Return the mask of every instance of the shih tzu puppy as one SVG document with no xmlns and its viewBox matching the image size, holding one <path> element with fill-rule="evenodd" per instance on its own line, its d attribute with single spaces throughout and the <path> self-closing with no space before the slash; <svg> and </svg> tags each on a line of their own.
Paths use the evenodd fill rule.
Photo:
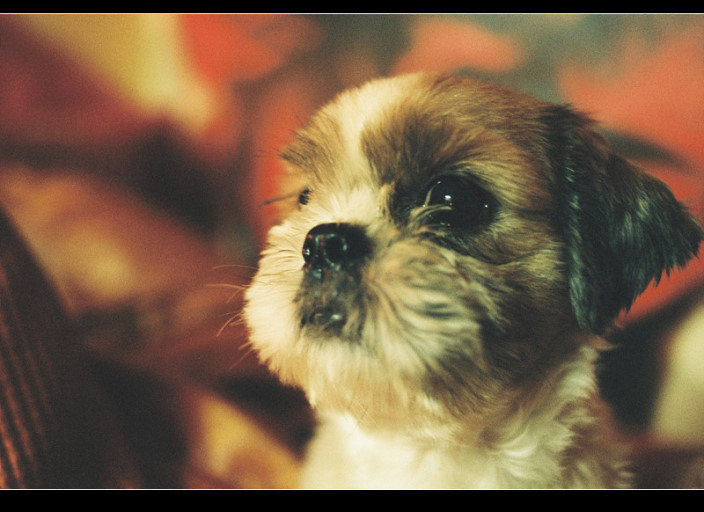
<svg viewBox="0 0 704 512">
<path fill-rule="evenodd" d="M 246 293 L 244 314 L 255 350 L 283 382 L 302 387 L 322 421 L 309 449 L 301 486 L 319 488 L 524 488 L 627 487 L 628 470 L 595 385 L 594 364 L 614 318 L 663 273 L 696 255 L 703 232 L 665 185 L 616 155 L 587 118 L 570 109 L 467 78 L 415 74 L 374 81 L 343 94 L 317 113 L 281 155 L 289 168 L 303 180 L 296 208 L 270 231 L 258 271 Z"/>
</svg>

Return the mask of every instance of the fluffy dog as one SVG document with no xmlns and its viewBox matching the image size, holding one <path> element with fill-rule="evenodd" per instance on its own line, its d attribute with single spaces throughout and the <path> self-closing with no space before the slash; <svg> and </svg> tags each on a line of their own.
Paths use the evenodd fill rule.
<svg viewBox="0 0 704 512">
<path fill-rule="evenodd" d="M 302 486 L 320 488 L 527 488 L 618 487 L 628 485 L 628 470 L 595 385 L 594 364 L 613 320 L 655 279 L 695 255 L 703 232 L 665 185 L 617 156 L 584 116 L 571 109 L 467 78 L 415 74 L 374 81 L 345 93 L 317 113 L 281 155 L 290 168 L 304 180 L 295 210 L 270 232 L 257 274 L 247 292 L 244 313 L 254 349 L 283 382 L 302 387 L 322 419 L 306 462 Z"/>
</svg>

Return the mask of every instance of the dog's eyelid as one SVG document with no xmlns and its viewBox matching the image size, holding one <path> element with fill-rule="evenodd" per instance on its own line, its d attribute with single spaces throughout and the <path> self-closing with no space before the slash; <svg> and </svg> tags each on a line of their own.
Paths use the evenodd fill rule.
<svg viewBox="0 0 704 512">
<path fill-rule="evenodd" d="M 436 187 L 441 186 L 445 186 L 452 190 L 465 191 L 472 191 L 477 198 L 481 198 L 488 201 L 495 201 L 494 194 L 478 179 L 475 176 L 457 172 L 449 172 L 435 175 L 426 185 L 424 189 L 426 192 L 423 198 L 422 206 L 430 206 L 429 201 Z"/>
</svg>

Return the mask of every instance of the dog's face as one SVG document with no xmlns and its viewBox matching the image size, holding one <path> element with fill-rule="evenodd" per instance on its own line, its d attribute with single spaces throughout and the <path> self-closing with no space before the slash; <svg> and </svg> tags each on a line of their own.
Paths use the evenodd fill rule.
<svg viewBox="0 0 704 512">
<path fill-rule="evenodd" d="M 411 75 L 371 83 L 343 95 L 316 114 L 281 156 L 303 181 L 294 210 L 270 232 L 258 273 L 246 295 L 245 316 L 256 351 L 284 381 L 301 386 L 317 406 L 346 412 L 377 426 L 400 420 L 409 428 L 420 428 L 472 413 L 480 419 L 535 386 L 547 374 L 571 358 L 585 338 L 580 333 L 603 333 L 615 316 L 663 271 L 685 262 L 696 250 L 702 232 L 664 186 L 614 155 L 605 140 L 591 131 L 589 121 L 568 109 L 469 79 Z"/>
</svg>

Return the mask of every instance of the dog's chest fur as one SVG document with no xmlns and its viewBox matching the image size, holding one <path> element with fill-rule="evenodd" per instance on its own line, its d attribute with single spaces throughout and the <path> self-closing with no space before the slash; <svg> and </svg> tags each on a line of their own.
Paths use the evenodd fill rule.
<svg viewBox="0 0 704 512">
<path fill-rule="evenodd" d="M 590 369 L 580 368 L 582 363 L 558 378 L 561 389 L 549 398 L 549 403 L 536 404 L 536 411 L 516 411 L 516 416 L 503 418 L 494 439 L 478 439 L 469 432 L 466 437 L 459 435 L 452 439 L 441 440 L 442 433 L 430 433 L 426 439 L 412 439 L 389 432 L 366 433 L 350 416 L 342 414 L 323 415 L 315 437 L 309 448 L 301 482 L 303 488 L 340 489 L 479 489 L 624 488 L 631 486 L 632 476 L 626 462 L 627 452 L 610 431 L 608 411 L 593 394 L 593 383 L 589 377 Z M 571 410 L 565 410 L 565 404 L 588 397 L 585 402 Z"/>
</svg>

